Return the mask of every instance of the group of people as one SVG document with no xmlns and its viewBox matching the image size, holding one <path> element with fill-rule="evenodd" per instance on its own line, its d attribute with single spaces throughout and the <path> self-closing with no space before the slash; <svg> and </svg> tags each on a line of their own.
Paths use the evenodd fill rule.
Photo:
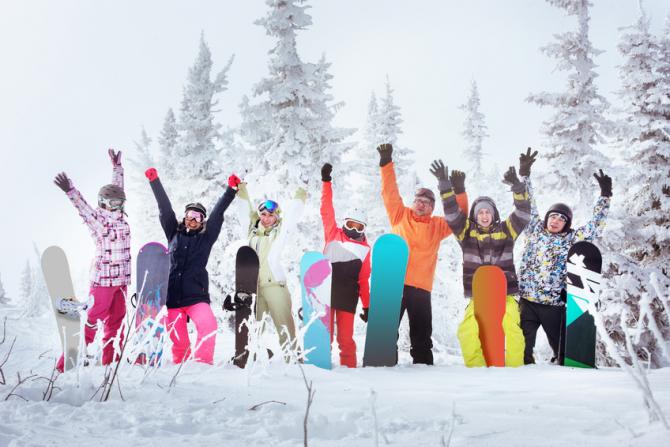
<svg viewBox="0 0 670 447">
<path fill-rule="evenodd" d="M 433 365 L 431 294 L 441 240 L 453 234 L 463 250 L 463 281 L 465 298 L 471 298 L 473 273 L 482 265 L 496 265 L 504 271 L 507 281 L 507 297 L 503 326 L 506 338 L 506 365 L 511 366 L 534 363 L 533 352 L 537 329 L 543 327 L 558 363 L 562 364 L 565 327 L 565 292 L 567 252 L 575 241 L 595 239 L 602 229 L 612 193 L 611 178 L 604 174 L 594 174 L 602 190 L 592 218 L 584 227 L 572 228 L 572 210 L 562 202 L 551 206 L 542 220 L 539 216 L 533 197 L 529 173 L 537 155 L 529 150 L 520 156 L 519 176 L 513 166 L 504 174 L 503 182 L 511 187 L 515 210 L 502 221 L 494 201 L 488 197 L 478 197 L 469 208 L 465 185 L 465 173 L 447 168 L 440 159 L 432 162 L 430 171 L 437 180 L 445 217 L 433 216 L 436 198 L 431 188 L 418 188 L 411 206 L 404 205 L 397 185 L 390 143 L 379 145 L 382 197 L 392 231 L 408 243 L 409 255 L 401 305 L 400 321 L 407 312 L 409 323 L 411 354 L 414 363 Z M 281 345 L 297 349 L 291 299 L 281 261 L 282 252 L 296 230 L 308 195 L 300 188 L 284 211 L 275 200 L 264 200 L 254 207 L 244 182 L 234 174 L 229 177 L 227 187 L 208 216 L 207 210 L 199 201 L 186 205 L 183 216 L 177 217 L 155 168 L 148 168 L 145 173 L 159 209 L 159 219 L 169 245 L 170 265 L 167 298 L 167 328 L 172 344 L 173 361 L 178 364 L 191 357 L 200 362 L 213 364 L 217 324 L 210 303 L 207 261 L 223 225 L 225 212 L 236 196 L 248 203 L 250 218 L 247 244 L 257 252 L 260 264 L 255 312 L 258 321 L 268 313 L 276 327 Z M 124 212 L 125 196 L 120 151 L 108 151 L 113 168 L 112 183 L 99 189 L 97 208 L 90 207 L 65 173 L 57 174 L 54 183 L 66 193 L 90 231 L 96 246 L 90 277 L 90 290 L 95 302 L 88 312 L 85 333 L 86 345 L 93 341 L 99 319 L 104 325 L 102 364 L 108 364 L 115 360 L 114 339 L 123 344 L 122 333 L 117 336 L 126 311 L 125 303 L 131 270 L 130 231 Z M 322 190 L 320 207 L 325 245 L 323 251 L 332 264 L 331 317 L 331 334 L 337 334 L 341 366 L 357 367 L 356 346 L 353 336 L 356 309 L 360 300 L 364 312 L 359 317 L 367 323 L 370 299 L 371 247 L 365 233 L 366 223 L 357 216 L 348 216 L 338 225 L 333 204 L 332 166 L 326 162 L 321 169 Z M 485 366 L 485 362 L 472 303 L 468 302 L 457 333 L 466 366 Z M 526 244 L 519 275 L 515 271 L 513 256 L 514 242 L 526 230 Z M 196 326 L 197 338 L 193 348 L 187 330 L 188 318 Z M 63 370 L 62 356 L 56 368 Z"/>
</svg>

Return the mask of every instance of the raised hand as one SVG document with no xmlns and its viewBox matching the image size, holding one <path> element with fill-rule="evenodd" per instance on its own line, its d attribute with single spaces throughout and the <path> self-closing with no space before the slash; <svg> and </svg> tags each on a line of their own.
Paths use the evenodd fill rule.
<svg viewBox="0 0 670 447">
<path fill-rule="evenodd" d="M 62 191 L 66 193 L 70 191 L 72 188 L 72 184 L 70 180 L 64 172 L 58 174 L 57 175 L 54 180 L 54 184 L 56 184 Z"/>
<path fill-rule="evenodd" d="M 321 177 L 323 182 L 328 182 L 332 181 L 331 172 L 332 174 L 332 166 L 330 163 L 326 163 L 322 166 L 321 171 Z"/>
<path fill-rule="evenodd" d="M 154 168 L 150 168 L 145 171 L 145 175 L 150 182 L 151 182 L 158 178 L 157 170 Z"/>
<path fill-rule="evenodd" d="M 121 165 L 121 151 L 119 151 L 115 152 L 112 148 L 108 149 L 108 154 L 113 165 L 117 166 Z"/>
<path fill-rule="evenodd" d="M 601 196 L 606 197 L 612 197 L 612 178 L 607 175 L 603 173 L 601 168 L 599 171 L 600 176 L 598 173 L 594 173 L 594 176 L 598 182 L 601 190 Z"/>
<path fill-rule="evenodd" d="M 431 164 L 430 172 L 440 181 L 447 181 L 449 176 L 448 175 L 448 167 L 443 164 L 442 160 L 434 160 Z"/>
<path fill-rule="evenodd" d="M 464 182 L 465 182 L 466 175 L 464 172 L 457 170 L 452 170 L 450 177 L 451 182 L 453 187 L 454 193 L 459 194 L 465 192 Z"/>
<path fill-rule="evenodd" d="M 233 189 L 236 190 L 238 189 L 238 185 L 241 183 L 241 179 L 237 176 L 235 174 L 231 174 L 228 179 L 228 186 Z"/>
<path fill-rule="evenodd" d="M 382 144 L 377 147 L 377 151 L 379 152 L 380 156 L 380 167 L 382 167 L 391 162 L 392 162 L 392 155 L 393 149 L 391 144 L 385 143 L 387 144 Z"/>
<path fill-rule="evenodd" d="M 504 175 L 503 179 L 503 183 L 514 186 L 515 185 L 521 183 L 520 180 L 517 175 L 516 170 L 513 166 L 510 166 L 506 173 Z"/>
<path fill-rule="evenodd" d="M 531 149 L 529 146 L 525 154 L 521 152 L 519 159 L 519 173 L 522 177 L 526 177 L 530 176 L 531 168 L 533 164 L 536 160 L 537 154 L 538 156 L 538 151 L 534 151 L 531 155 Z"/>
</svg>

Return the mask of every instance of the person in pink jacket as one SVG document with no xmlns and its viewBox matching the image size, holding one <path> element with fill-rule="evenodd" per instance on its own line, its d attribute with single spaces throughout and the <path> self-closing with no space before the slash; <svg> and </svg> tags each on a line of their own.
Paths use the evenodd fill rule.
<svg viewBox="0 0 670 447">
<path fill-rule="evenodd" d="M 124 206 L 126 198 L 123 186 L 123 168 L 121 162 L 121 152 L 109 148 L 108 153 L 113 166 L 112 183 L 102 187 L 98 194 L 98 205 L 95 209 L 89 205 L 64 172 L 55 177 L 54 183 L 65 192 L 88 228 L 95 244 L 95 253 L 90 272 L 90 294 L 95 301 L 88 311 L 88 316 L 85 328 L 85 341 L 87 345 L 91 343 L 95 336 L 98 320 L 102 320 L 104 327 L 102 363 L 106 365 L 114 361 L 114 339 L 118 339 L 120 347 L 123 342 L 123 332 L 118 332 L 126 312 L 125 300 L 131 275 L 130 229 L 125 219 Z M 63 355 L 56 366 L 59 371 L 63 371 Z"/>
</svg>

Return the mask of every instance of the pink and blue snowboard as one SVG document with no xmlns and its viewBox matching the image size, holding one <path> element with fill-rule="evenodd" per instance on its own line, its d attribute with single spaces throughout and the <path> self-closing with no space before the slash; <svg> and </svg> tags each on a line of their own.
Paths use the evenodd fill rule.
<svg viewBox="0 0 670 447">
<path fill-rule="evenodd" d="M 395 366 L 397 362 L 397 343 L 400 312 L 409 252 L 406 242 L 399 236 L 392 234 L 386 234 L 377 239 L 373 247 L 371 257 L 371 279 L 370 304 L 363 362 L 363 366 Z"/>
<path fill-rule="evenodd" d="M 302 306 L 303 322 L 306 327 L 303 339 L 306 364 L 312 364 L 323 369 L 331 369 L 332 365 L 331 358 L 331 341 L 330 324 L 331 314 L 330 310 L 331 298 L 331 281 L 332 269 L 329 261 L 322 253 L 310 251 L 303 255 L 300 265 L 300 277 L 302 296 Z"/>
</svg>

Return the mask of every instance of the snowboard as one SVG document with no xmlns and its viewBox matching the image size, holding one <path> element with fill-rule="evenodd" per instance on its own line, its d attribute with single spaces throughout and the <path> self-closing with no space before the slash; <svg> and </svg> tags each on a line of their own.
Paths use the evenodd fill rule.
<svg viewBox="0 0 670 447">
<path fill-rule="evenodd" d="M 236 255 L 235 278 L 235 293 L 233 297 L 227 296 L 224 302 L 224 310 L 235 311 L 235 355 L 233 359 L 233 363 L 240 368 L 245 368 L 249 354 L 248 347 L 249 321 L 253 316 L 253 309 L 258 285 L 259 263 L 258 257 L 255 251 L 249 246 L 241 246 Z"/>
<path fill-rule="evenodd" d="M 59 246 L 50 246 L 43 253 L 41 257 L 41 265 L 48 292 L 51 300 L 64 357 L 64 372 L 78 366 L 82 329 L 79 310 L 84 310 L 86 305 L 78 301 L 75 296 L 69 266 L 65 252 Z"/>
<path fill-rule="evenodd" d="M 139 346 L 135 363 L 157 366 L 161 365 L 166 332 L 165 317 L 161 311 L 166 304 L 170 261 L 167 248 L 159 242 L 151 242 L 144 245 L 140 250 L 137 257 L 136 272 L 136 278 L 138 290 L 137 295 L 137 307 L 135 319 L 135 324 Z"/>
<path fill-rule="evenodd" d="M 397 343 L 400 312 L 409 252 L 407 244 L 400 236 L 393 234 L 385 234 L 378 238 L 373 247 L 371 257 L 371 278 L 370 303 L 364 352 L 363 366 L 395 366 L 397 362 Z"/>
<path fill-rule="evenodd" d="M 582 241 L 574 244 L 568 252 L 566 293 L 567 297 L 566 310 L 566 333 L 564 366 L 595 368 L 596 329 L 593 317 L 588 310 L 589 304 L 597 301 L 600 289 L 601 277 L 602 257 L 598 248 L 591 243 Z"/>
<path fill-rule="evenodd" d="M 306 328 L 303 338 L 305 357 L 304 363 L 311 364 L 324 369 L 331 369 L 332 365 L 331 356 L 331 292 L 332 268 L 330 262 L 322 253 L 311 251 L 304 254 L 300 263 L 300 279 L 302 295 L 302 311 L 303 323 Z"/>
<path fill-rule="evenodd" d="M 478 268 L 475 272 L 473 279 L 472 292 L 473 306 L 475 318 L 478 324 L 480 341 L 487 366 L 505 367 L 505 335 L 502 324 L 506 306 L 507 284 L 505 274 L 498 266 L 486 265 Z"/>
</svg>

